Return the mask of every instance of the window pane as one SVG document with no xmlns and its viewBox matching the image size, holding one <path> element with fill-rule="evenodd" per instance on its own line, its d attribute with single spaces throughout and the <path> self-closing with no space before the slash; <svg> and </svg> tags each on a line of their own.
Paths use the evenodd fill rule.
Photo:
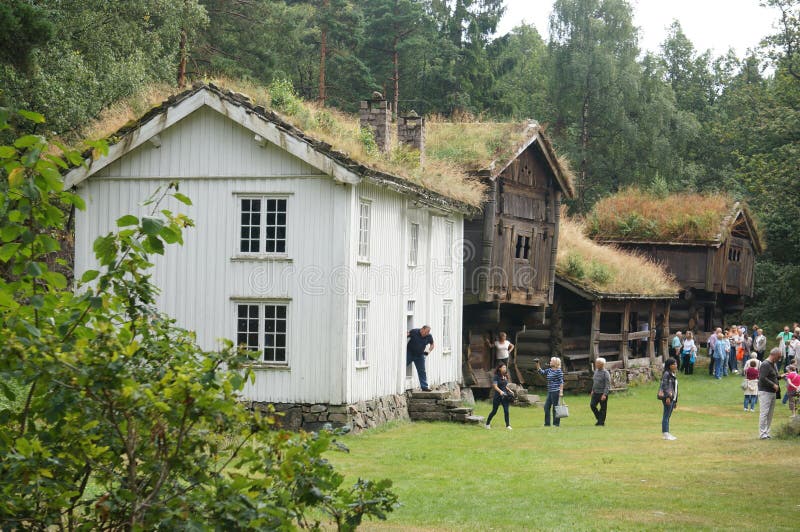
<svg viewBox="0 0 800 532">
<path fill-rule="evenodd" d="M 276 316 L 279 318 L 285 318 L 286 316 L 286 306 L 282 305 L 275 307 L 276 312 Z"/>
</svg>

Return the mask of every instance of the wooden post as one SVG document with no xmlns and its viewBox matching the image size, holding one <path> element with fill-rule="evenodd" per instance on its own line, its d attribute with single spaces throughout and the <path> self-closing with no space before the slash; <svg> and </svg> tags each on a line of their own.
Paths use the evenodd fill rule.
<svg viewBox="0 0 800 532">
<path fill-rule="evenodd" d="M 623 361 L 623 367 L 628 370 L 629 358 L 629 349 L 628 344 L 629 326 L 631 305 L 629 301 L 625 301 L 624 310 L 622 320 L 620 349 L 620 353 Z"/>
<path fill-rule="evenodd" d="M 669 345 L 670 325 L 670 315 L 671 303 L 667 300 L 664 315 L 664 319 L 662 333 L 661 346 L 661 350 L 662 354 L 668 354 Z"/>
<path fill-rule="evenodd" d="M 594 365 L 594 362 L 599 355 L 599 340 L 598 338 L 600 331 L 601 304 L 599 300 L 592 303 L 592 310 L 591 325 L 589 345 L 589 352 L 592 365 Z"/>
<path fill-rule="evenodd" d="M 647 350 L 647 354 L 650 360 L 650 365 L 653 366 L 655 362 L 655 357 L 656 315 L 656 302 L 652 301 L 650 306 L 649 323 L 649 332 Z"/>
</svg>

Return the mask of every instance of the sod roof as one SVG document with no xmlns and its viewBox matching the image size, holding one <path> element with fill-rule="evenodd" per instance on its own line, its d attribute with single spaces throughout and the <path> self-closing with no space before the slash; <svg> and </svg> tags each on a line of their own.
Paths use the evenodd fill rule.
<svg viewBox="0 0 800 532">
<path fill-rule="evenodd" d="M 756 252 L 762 252 L 764 248 L 763 237 L 756 221 L 745 204 L 739 202 L 724 194 L 679 193 L 661 197 L 632 187 L 597 202 L 586 220 L 586 233 L 593 239 L 601 242 L 614 243 L 636 242 L 675 245 L 702 245 L 719 246 L 733 233 L 752 240 Z"/>
<path fill-rule="evenodd" d="M 680 288 L 675 281 L 673 276 L 662 267 L 641 254 L 625 251 L 611 245 L 597 243 L 585 236 L 583 223 L 562 215 L 559 233 L 556 273 L 559 281 L 567 283 L 596 298 L 625 299 L 671 299 L 677 297 Z"/>
<path fill-rule="evenodd" d="M 357 116 L 322 107 L 294 96 L 282 94 L 278 103 L 266 87 L 239 80 L 218 79 L 205 83 L 198 83 L 191 89 L 181 92 L 176 89 L 162 86 L 153 86 L 126 100 L 113 105 L 94 122 L 81 131 L 80 137 L 92 139 L 106 138 L 114 145 L 146 121 L 165 111 L 192 91 L 205 88 L 219 92 L 276 124 L 358 173 L 409 184 L 475 209 L 482 205 L 486 188 L 483 178 L 496 176 L 533 142 L 538 141 L 553 163 L 556 176 L 567 195 L 572 195 L 572 175 L 566 160 L 556 156 L 541 127 L 534 121 L 507 122 L 447 121 L 437 117 L 427 118 L 425 164 L 420 166 L 419 157 L 407 148 L 399 146 L 395 138 L 395 131 L 391 131 L 390 148 L 387 153 L 378 152 L 364 137 Z"/>
</svg>

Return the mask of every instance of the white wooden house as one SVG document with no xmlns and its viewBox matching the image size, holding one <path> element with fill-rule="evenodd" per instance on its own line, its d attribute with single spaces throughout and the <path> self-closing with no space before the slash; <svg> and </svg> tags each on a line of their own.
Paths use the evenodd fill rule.
<svg viewBox="0 0 800 532">
<path fill-rule="evenodd" d="M 157 303 L 162 311 L 176 318 L 180 326 L 196 331 L 199 344 L 208 350 L 219 347 L 219 339 L 229 338 L 262 354 L 254 364 L 256 379 L 246 390 L 247 400 L 275 404 L 287 412 L 286 425 L 314 428 L 325 422 L 374 424 L 407 415 L 404 392 L 420 384 L 405 363 L 406 329 L 430 324 L 437 349 L 428 358 L 428 379 L 432 386 L 455 385 L 461 381 L 460 349 L 462 293 L 462 265 L 457 251 L 463 235 L 463 218 L 473 208 L 402 179 L 366 168 L 321 142 L 316 141 L 242 95 L 201 83 L 149 112 L 134 125 L 118 132 L 120 140 L 110 147 L 109 154 L 66 175 L 66 186 L 75 186 L 88 206 L 75 219 L 75 277 L 95 266 L 92 243 L 99 236 L 115 229 L 115 219 L 125 214 L 145 215 L 141 203 L 158 187 L 175 180 L 194 205 L 170 204 L 165 207 L 193 218 L 197 227 L 185 231 L 183 247 L 168 247 L 165 256 L 154 257 L 153 280 L 162 290 Z"/>
</svg>

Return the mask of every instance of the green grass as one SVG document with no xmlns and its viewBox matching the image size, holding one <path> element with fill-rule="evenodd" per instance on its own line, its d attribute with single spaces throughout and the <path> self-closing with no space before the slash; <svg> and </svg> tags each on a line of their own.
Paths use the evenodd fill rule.
<svg viewBox="0 0 800 532">
<path fill-rule="evenodd" d="M 595 427 L 587 396 L 567 397 L 571 415 L 560 428 L 544 427 L 541 408 L 511 408 L 512 433 L 504 429 L 501 415 L 489 432 L 481 427 L 444 423 L 402 423 L 343 438 L 351 453 L 330 453 L 330 460 L 351 480 L 358 478 L 391 478 L 402 505 L 384 522 L 366 522 L 366 529 L 405 530 L 563 530 L 723 529 L 756 530 L 797 529 L 800 506 L 787 490 L 790 459 L 797 451 L 797 440 L 758 440 L 758 412 L 744 413 L 738 375 L 714 382 L 702 368 L 700 374 L 679 377 L 680 403 L 672 418 L 671 431 L 680 439 L 670 442 L 660 438 L 661 403 L 656 400 L 656 384 L 641 386 L 610 398 L 607 427 Z M 772 433 L 788 420 L 788 408 L 778 404 Z M 488 402 L 479 402 L 475 413 L 486 416 L 490 410 Z"/>
</svg>

